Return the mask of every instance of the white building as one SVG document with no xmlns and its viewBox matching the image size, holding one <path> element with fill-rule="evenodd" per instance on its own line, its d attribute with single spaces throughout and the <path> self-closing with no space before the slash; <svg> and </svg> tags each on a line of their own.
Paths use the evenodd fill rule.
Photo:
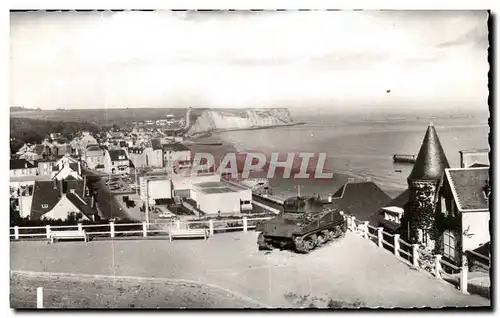
<svg viewBox="0 0 500 318">
<path fill-rule="evenodd" d="M 227 215 L 238 214 L 245 210 L 252 210 L 252 194 L 251 189 L 223 181 L 219 182 L 204 182 L 193 185 L 193 189 L 191 191 L 191 198 L 196 201 L 198 208 L 207 214 L 216 214 Z"/>
<path fill-rule="evenodd" d="M 169 171 L 180 169 L 181 170 L 186 169 L 191 167 L 191 152 L 189 148 L 184 145 L 180 143 L 173 143 L 171 144 L 163 144 L 163 160 L 165 168 Z"/>
<path fill-rule="evenodd" d="M 155 205 L 155 200 L 162 199 L 172 199 L 172 183 L 170 177 L 163 175 L 158 176 L 144 176 L 140 177 L 140 196 L 143 201 L 149 200 L 149 205 Z"/>
<path fill-rule="evenodd" d="M 113 150 L 108 150 L 105 152 L 104 167 L 104 171 L 109 174 L 130 174 L 130 166 L 129 159 L 125 151 L 120 149 L 115 149 Z"/>
</svg>

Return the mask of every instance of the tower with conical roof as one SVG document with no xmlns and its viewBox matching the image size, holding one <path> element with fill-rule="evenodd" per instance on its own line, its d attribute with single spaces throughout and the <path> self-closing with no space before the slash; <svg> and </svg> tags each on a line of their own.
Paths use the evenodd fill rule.
<svg viewBox="0 0 500 318">
<path fill-rule="evenodd" d="M 436 201 L 436 197 L 445 169 L 450 167 L 434 126 L 431 122 L 428 127 L 416 160 L 413 169 L 407 179 L 410 195 L 408 217 L 406 218 L 408 223 L 407 226 L 410 241 L 427 244 L 428 246 L 433 244 L 432 232 L 435 225 Z"/>
</svg>

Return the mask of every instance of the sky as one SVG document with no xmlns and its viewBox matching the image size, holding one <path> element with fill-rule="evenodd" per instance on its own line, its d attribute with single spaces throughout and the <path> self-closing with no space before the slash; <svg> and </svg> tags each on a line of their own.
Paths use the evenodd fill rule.
<svg viewBox="0 0 500 318">
<path fill-rule="evenodd" d="M 10 105 L 47 109 L 150 107 L 305 107 L 309 105 L 335 109 L 359 109 L 373 111 L 413 106 L 421 109 L 442 108 L 487 109 L 488 38 L 487 15 L 486 11 L 381 11 L 193 12 L 156 11 L 152 12 L 38 12 L 10 13 Z"/>
</svg>

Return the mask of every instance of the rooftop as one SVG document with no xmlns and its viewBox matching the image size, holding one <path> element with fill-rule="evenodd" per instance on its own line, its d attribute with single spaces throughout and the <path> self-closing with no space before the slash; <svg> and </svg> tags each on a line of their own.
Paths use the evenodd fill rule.
<svg viewBox="0 0 500 318">
<path fill-rule="evenodd" d="M 129 160 L 125 151 L 121 149 L 115 149 L 113 150 L 108 150 L 109 154 L 110 157 L 112 161 L 127 160 Z"/>
<path fill-rule="evenodd" d="M 385 192 L 372 181 L 368 181 L 366 182 L 348 182 L 341 187 L 333 196 L 332 200 L 338 205 L 340 209 L 347 213 L 354 215 L 358 220 L 368 220 L 379 211 L 381 207 L 385 206 L 391 199 Z"/>
<path fill-rule="evenodd" d="M 415 163 L 412 171 L 408 177 L 408 180 L 437 180 L 441 179 L 443 173 L 446 168 L 450 167 L 436 131 L 432 123 L 431 123 L 427 130 Z"/>
<path fill-rule="evenodd" d="M 466 154 L 473 153 L 488 153 L 491 151 L 488 149 L 471 149 L 467 150 L 461 150 L 458 152 Z"/>
<path fill-rule="evenodd" d="M 163 150 L 166 151 L 190 151 L 190 149 L 186 146 L 184 144 L 178 143 L 172 143 L 170 144 L 163 144 Z"/>
<path fill-rule="evenodd" d="M 487 196 L 485 196 L 485 188 L 490 182 L 489 167 L 484 168 L 462 168 L 446 169 L 446 177 L 451 187 L 454 198 L 459 210 L 465 212 L 475 210 L 487 211 L 489 208 L 489 204 Z"/>
<path fill-rule="evenodd" d="M 10 162 L 10 170 L 24 169 L 31 168 L 35 168 L 35 166 L 29 162 L 23 159 L 11 159 Z"/>
</svg>

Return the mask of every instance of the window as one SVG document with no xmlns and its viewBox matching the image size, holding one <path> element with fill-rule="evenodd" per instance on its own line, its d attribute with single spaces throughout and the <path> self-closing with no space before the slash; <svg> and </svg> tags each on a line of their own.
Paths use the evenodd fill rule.
<svg viewBox="0 0 500 318">
<path fill-rule="evenodd" d="M 444 247 L 443 256 L 449 259 L 454 260 L 456 259 L 456 247 L 455 249 L 456 243 L 455 237 L 452 231 L 445 231 L 443 234 L 443 243 Z"/>
<path fill-rule="evenodd" d="M 46 208 L 48 208 L 48 204 L 42 204 L 41 207 L 45 209 Z"/>
<path fill-rule="evenodd" d="M 446 200 L 444 196 L 442 196 L 441 199 L 441 211 L 446 217 L 448 214 L 446 203 Z"/>
</svg>

